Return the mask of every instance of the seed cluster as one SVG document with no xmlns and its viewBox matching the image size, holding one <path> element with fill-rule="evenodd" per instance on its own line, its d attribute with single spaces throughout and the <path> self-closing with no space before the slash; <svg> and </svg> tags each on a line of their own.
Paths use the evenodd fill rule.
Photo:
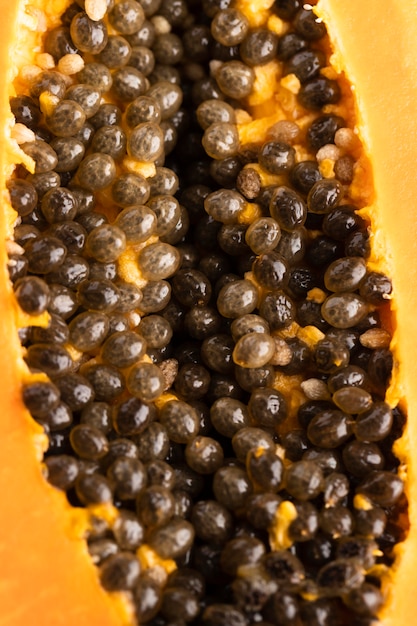
<svg viewBox="0 0 417 626">
<path fill-rule="evenodd" d="M 46 373 L 50 380 L 24 384 L 23 401 L 50 438 L 45 463 L 49 483 L 65 491 L 72 505 L 89 507 L 93 520 L 87 543 L 105 589 L 129 593 L 140 625 L 199 624 L 206 626 L 371 624 L 384 600 L 379 577 L 393 561 L 393 547 L 404 537 L 406 502 L 391 445 L 401 434 L 405 417 L 384 400 L 392 369 L 389 334 L 379 319 L 392 289 L 388 277 L 368 269 L 369 227 L 351 196 L 359 144 L 338 106 L 342 90 L 329 70 L 323 44 L 326 29 L 299 0 L 276 0 L 267 26 L 252 28 L 249 18 L 227 0 L 203 0 L 201 7 L 190 0 L 109 0 L 101 13 L 100 2 L 71 4 L 44 42 L 53 66 L 32 68 L 26 94 L 11 98 L 11 108 L 22 131 L 21 149 L 35 161 L 33 174 L 21 165 L 9 185 L 11 202 L 18 215 L 9 268 L 18 304 L 31 317 L 49 312 L 49 327 L 27 326 L 19 331 L 29 369 Z M 271 126 L 262 141 L 242 141 L 241 120 L 247 119 L 258 73 L 272 64 L 281 76 L 280 96 L 292 102 L 284 117 Z M 115 506 L 115 520 L 100 516 L 94 505 Z"/>
</svg>

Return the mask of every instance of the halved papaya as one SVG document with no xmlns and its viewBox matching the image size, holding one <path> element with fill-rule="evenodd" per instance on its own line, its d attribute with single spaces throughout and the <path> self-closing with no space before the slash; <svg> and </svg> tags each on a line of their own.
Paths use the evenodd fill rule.
<svg viewBox="0 0 417 626">
<path fill-rule="evenodd" d="M 398 402 L 408 415 L 405 433 L 394 449 L 400 460 L 409 505 L 408 516 L 410 525 L 406 540 L 397 546 L 395 563 L 382 580 L 388 599 L 380 613 L 383 624 L 395 626 L 414 624 L 413 577 L 417 555 L 417 474 L 412 452 L 417 436 L 417 400 L 414 383 L 417 373 L 414 343 L 417 335 L 415 311 L 417 300 L 413 287 L 417 277 L 416 226 L 413 216 L 416 191 L 413 163 L 417 125 L 415 110 L 417 99 L 417 65 L 414 60 L 417 37 L 411 16 L 416 15 L 417 1 L 391 1 L 383 7 L 375 0 L 351 0 L 348 7 L 342 0 L 321 0 L 316 10 L 327 26 L 333 49 L 332 63 L 346 90 L 352 89 L 356 109 L 350 111 L 351 123 L 356 125 L 365 150 L 361 180 L 366 192 L 372 189 L 366 208 L 373 230 L 372 268 L 389 273 L 393 280 L 392 318 L 389 323 L 394 332 L 392 347 L 395 359 L 394 372 L 388 396 L 393 405 Z M 63 1 L 46 4 L 26 2 L 3 3 L 0 30 L 0 55 L 3 79 L 0 89 L 0 126 L 3 140 L 0 152 L 0 185 L 3 208 L 0 217 L 0 291 L 2 318 L 0 332 L 2 351 L 2 390 L 3 404 L 0 482 L 3 498 L 0 552 L 0 622 L 15 626 L 31 623 L 42 625 L 55 624 L 115 625 L 133 623 L 134 619 L 122 594 L 108 594 L 101 588 L 96 570 L 89 560 L 84 539 L 88 519 L 81 509 L 71 509 L 63 495 L 48 485 L 42 474 L 40 462 L 45 446 L 43 430 L 28 415 L 21 398 L 21 385 L 28 375 L 17 336 L 17 327 L 25 324 L 16 305 L 8 277 L 5 241 L 10 239 L 13 219 L 5 184 L 20 156 L 10 137 L 12 118 L 8 102 L 17 63 L 27 63 L 40 48 L 44 29 L 57 21 L 67 3 Z M 238 5 L 254 23 L 269 12 L 271 2 L 242 2 Z M 275 115 L 265 97 L 260 105 L 254 99 L 253 108 L 260 120 Z M 395 42 L 401 52 L 395 54 L 386 42 Z M 267 80 L 263 89 L 271 87 Z"/>
</svg>

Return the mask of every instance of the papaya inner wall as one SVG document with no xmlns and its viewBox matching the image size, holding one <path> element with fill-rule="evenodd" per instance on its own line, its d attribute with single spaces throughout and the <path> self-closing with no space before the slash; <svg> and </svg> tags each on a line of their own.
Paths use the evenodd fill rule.
<svg viewBox="0 0 417 626">
<path fill-rule="evenodd" d="M 40 626 L 66 626 L 71 623 L 80 626 L 121 626 L 125 621 L 119 608 L 100 586 L 96 570 L 89 559 L 85 543 L 79 538 L 84 526 L 76 513 L 70 514 L 70 508 L 64 495 L 48 485 L 42 476 L 38 455 L 43 436 L 42 431 L 29 416 L 21 401 L 21 383 L 25 368 L 16 331 L 16 310 L 8 276 L 5 240 L 10 228 L 10 217 L 8 196 L 5 190 L 6 176 L 10 171 L 12 155 L 8 150 L 9 95 L 14 71 L 12 63 L 16 61 L 15 46 L 22 46 L 22 29 L 16 26 L 18 15 L 20 19 L 25 5 L 14 0 L 0 0 L 0 141 L 0 191 L 2 203 L 0 214 L 0 370 L 1 426 L 0 487 L 2 495 L 0 545 L 0 626 L 21 626 L 29 624 Z"/>
<path fill-rule="evenodd" d="M 400 547 L 394 588 L 382 617 L 384 626 L 412 626 L 415 622 L 415 599 L 413 595 L 417 554 L 417 461 L 415 457 L 415 447 L 417 443 L 417 178 L 415 171 L 417 148 L 417 31 L 416 23 L 417 0 L 382 2 L 378 0 L 350 0 L 348 4 L 343 0 L 320 0 L 317 11 L 326 21 L 331 39 L 337 51 L 334 60 L 338 69 L 344 70 L 354 89 L 358 108 L 358 128 L 372 164 L 375 190 L 375 198 L 372 210 L 376 229 L 375 238 L 385 243 L 387 252 L 386 262 L 394 284 L 393 308 L 396 318 L 394 353 L 396 360 L 396 375 L 394 383 L 397 392 L 408 413 L 408 423 L 405 434 L 397 450 L 398 455 L 407 461 L 407 486 L 409 501 L 410 533 L 405 546 Z"/>
</svg>

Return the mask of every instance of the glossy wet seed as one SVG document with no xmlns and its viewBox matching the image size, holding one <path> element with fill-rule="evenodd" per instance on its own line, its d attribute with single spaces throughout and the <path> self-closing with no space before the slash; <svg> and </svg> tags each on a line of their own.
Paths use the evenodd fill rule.
<svg viewBox="0 0 417 626">
<path fill-rule="evenodd" d="M 382 553 L 377 562 L 390 565 L 404 499 L 390 443 L 401 434 L 402 416 L 383 402 L 393 365 L 389 338 L 377 309 L 392 294 L 390 278 L 366 268 L 369 255 L 369 224 L 349 201 L 355 166 L 353 136 L 348 121 L 322 107 L 339 101 L 340 87 L 326 75 L 322 25 L 299 0 L 276 0 L 267 24 L 251 28 L 245 16 L 227 0 L 204 0 L 198 12 L 184 0 L 110 0 L 103 21 L 86 16 L 83 0 L 66 11 L 61 25 L 46 36 L 47 50 L 58 65 L 28 81 L 28 95 L 11 99 L 17 123 L 25 125 L 23 150 L 34 158 L 34 175 L 19 167 L 9 189 L 19 220 L 9 267 L 18 297 L 23 279 L 43 280 L 51 319 L 48 328 L 29 327 L 19 330 L 29 368 L 46 372 L 54 382 L 25 386 L 26 403 L 49 437 L 50 446 L 45 463 L 50 482 L 65 491 L 76 506 L 112 503 L 119 514 L 111 524 L 95 517 L 87 543 L 106 589 L 131 593 L 139 623 L 244 626 L 251 624 L 331 623 L 345 612 L 352 621 L 372 621 L 381 599 L 373 578 L 363 582 L 363 570 L 375 565 L 376 536 Z M 263 66 L 300 88 L 297 95 L 287 91 L 308 122 L 281 120 L 249 144 L 245 140 L 246 107 L 257 109 Z M 176 559 L 177 570 L 169 575 L 160 564 L 140 569 L 150 550 L 157 559 Z M 291 547 L 289 551 L 273 543 L 278 539 Z"/>
</svg>

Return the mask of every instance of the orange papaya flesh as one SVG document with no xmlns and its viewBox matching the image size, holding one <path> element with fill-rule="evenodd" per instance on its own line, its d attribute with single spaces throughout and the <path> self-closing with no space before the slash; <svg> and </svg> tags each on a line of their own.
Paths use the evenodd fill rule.
<svg viewBox="0 0 417 626">
<path fill-rule="evenodd" d="M 385 624 L 412 624 L 413 615 L 409 590 L 415 547 L 413 502 L 417 502 L 410 442 L 414 440 L 413 423 L 413 396 L 414 362 L 409 330 L 413 328 L 412 301 L 409 285 L 412 281 L 414 233 L 410 225 L 408 212 L 403 222 L 401 213 L 393 215 L 392 204 L 412 207 L 413 197 L 410 164 L 413 146 L 406 143 L 405 138 L 412 144 L 413 83 L 408 79 L 414 77 L 414 67 L 405 61 L 401 69 L 398 101 L 409 106 L 410 114 L 402 117 L 395 111 L 391 93 L 372 106 L 381 75 L 388 80 L 390 70 L 398 81 L 399 69 L 389 55 L 375 44 L 368 56 L 367 47 L 369 32 L 379 11 L 375 1 L 364 7 L 354 0 L 347 16 L 343 3 L 336 0 L 322 0 L 317 11 L 325 19 L 336 49 L 341 52 L 335 57 L 336 70 L 345 70 L 358 95 L 357 103 L 358 127 L 373 171 L 365 171 L 364 181 L 368 187 L 372 175 L 375 191 L 369 211 L 374 227 L 374 262 L 393 276 L 395 289 L 394 305 L 396 316 L 394 345 L 396 372 L 390 391 L 392 401 L 400 400 L 407 409 L 409 420 L 405 436 L 395 448 L 408 473 L 406 481 L 411 527 L 406 541 L 398 547 L 398 560 L 386 579 L 388 599 L 381 616 Z M 5 490 L 7 507 L 3 529 L 7 541 L 2 543 L 1 598 L 1 617 L 5 624 L 24 624 L 38 612 L 42 624 L 67 624 L 75 622 L 89 624 L 124 624 L 130 619 L 126 605 L 118 598 L 111 599 L 99 586 L 94 568 L 87 562 L 85 544 L 79 540 L 88 523 L 81 512 L 71 512 L 63 497 L 46 485 L 42 478 L 38 462 L 44 439 L 41 430 L 29 420 L 20 399 L 20 382 L 25 375 L 14 330 L 17 315 L 6 274 L 6 256 L 2 249 L 2 305 L 3 317 L 1 343 L 5 357 L 3 384 L 5 403 L 4 449 L 0 480 Z M 383 28 L 392 28 L 393 36 L 399 31 L 412 48 L 412 31 L 402 6 L 395 6 Z M 15 23 L 17 6 L 4 7 L 3 38 L 5 52 L 11 48 L 15 32 L 9 25 Z M 7 82 L 2 82 L 1 111 L 5 129 L 9 114 L 6 102 L 9 94 Z M 1 190 L 5 185 L 5 176 L 10 170 L 10 153 L 1 154 Z M 9 235 L 9 215 L 4 212 L 4 238 Z M 22 459 L 19 472 L 13 471 L 17 456 Z M 269 105 L 255 103 L 254 107 L 269 109 Z M 363 58 L 372 59 L 374 66 L 363 63 Z M 405 137 L 401 144 L 395 141 L 396 136 Z M 20 529 L 21 520 L 25 520 L 24 529 Z M 22 589 L 31 591 L 22 597 Z M 376 82 L 369 80 L 368 70 Z"/>
<path fill-rule="evenodd" d="M 387 580 L 388 601 L 381 613 L 382 623 L 391 626 L 414 623 L 413 578 L 417 540 L 417 469 L 413 442 L 417 441 L 417 407 L 415 395 L 417 375 L 414 339 L 416 335 L 416 293 L 413 287 L 417 278 L 417 264 L 415 258 L 417 227 L 414 215 L 416 205 L 415 178 L 408 168 L 413 159 L 417 134 L 416 104 L 417 100 L 417 64 L 413 61 L 412 42 L 416 41 L 413 25 L 407 16 L 417 11 L 417 2 L 392 2 L 387 13 L 376 0 L 363 4 L 357 0 L 350 3 L 348 12 L 344 3 L 338 0 L 320 0 L 318 11 L 326 23 L 335 51 L 333 61 L 337 69 L 344 72 L 351 83 L 357 108 L 358 129 L 371 164 L 375 195 L 371 207 L 375 235 L 383 250 L 388 273 L 393 279 L 395 294 L 392 301 L 395 329 L 393 344 L 395 368 L 391 389 L 406 411 L 408 418 L 404 436 L 397 442 L 396 451 L 404 467 L 408 503 L 409 529 L 406 541 L 397 547 L 397 560 Z M 395 59 L 382 40 L 399 42 L 401 52 Z M 384 31 L 384 37 L 370 35 L 375 27 Z"/>
</svg>

